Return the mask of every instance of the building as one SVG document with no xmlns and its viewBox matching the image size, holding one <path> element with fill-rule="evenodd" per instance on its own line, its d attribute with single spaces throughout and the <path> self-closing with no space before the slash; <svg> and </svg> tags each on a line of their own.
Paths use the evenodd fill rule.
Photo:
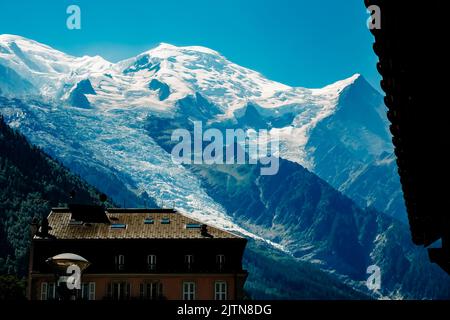
<svg viewBox="0 0 450 320">
<path fill-rule="evenodd" d="M 69 253 L 82 256 L 91 263 L 81 277 L 81 290 L 77 290 L 77 296 L 82 299 L 91 300 L 166 299 L 173 300 L 226 300 L 243 299 L 243 287 L 248 273 L 242 268 L 242 258 L 247 240 L 232 233 L 200 223 L 172 209 L 104 209 L 100 207 L 73 205 L 68 208 L 54 208 L 33 237 L 30 258 L 28 295 L 30 299 L 37 300 L 57 299 L 57 289 L 54 272 L 46 260 L 58 254 Z"/>
</svg>

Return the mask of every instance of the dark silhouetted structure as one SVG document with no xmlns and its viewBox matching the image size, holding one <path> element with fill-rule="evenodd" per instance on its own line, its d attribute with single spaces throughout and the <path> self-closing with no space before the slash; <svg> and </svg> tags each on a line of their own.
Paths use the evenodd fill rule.
<svg viewBox="0 0 450 320">
<path fill-rule="evenodd" d="M 449 188 L 449 137 L 449 103 L 448 72 L 449 58 L 447 46 L 447 12 L 444 8 L 442 0 L 433 0 L 417 2 L 398 0 L 365 0 L 366 6 L 378 5 L 381 13 L 381 29 L 371 30 L 375 37 L 374 50 L 379 57 L 378 70 L 382 76 L 381 87 L 386 92 L 385 103 L 389 110 L 387 114 L 391 124 L 390 129 L 393 136 L 393 141 L 411 229 L 413 242 L 418 245 L 428 246 L 440 240 L 443 247 L 429 249 L 429 258 L 450 274 L 450 217 L 448 197 Z"/>
</svg>

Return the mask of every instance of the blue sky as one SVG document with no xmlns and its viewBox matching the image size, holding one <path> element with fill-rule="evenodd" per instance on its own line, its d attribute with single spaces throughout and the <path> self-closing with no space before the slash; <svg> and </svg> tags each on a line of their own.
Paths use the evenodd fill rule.
<svg viewBox="0 0 450 320">
<path fill-rule="evenodd" d="M 27 0 L 5 1 L 0 2 L 0 33 L 18 34 L 33 39 L 74 55 L 100 55 L 113 62 L 133 56 L 162 42 L 178 45 L 202 45 L 219 51 L 231 61 L 258 71 L 269 78 L 292 86 L 319 87 L 350 76 L 355 73 L 362 73 L 376 88 L 380 79 L 375 66 L 377 60 L 372 50 L 373 37 L 365 25 L 368 15 L 365 9 L 363 0 L 154 0 L 127 0 L 123 1 L 89 0 Z M 71 4 L 79 5 L 81 9 L 82 30 L 67 30 L 66 25 L 66 7 Z"/>
</svg>

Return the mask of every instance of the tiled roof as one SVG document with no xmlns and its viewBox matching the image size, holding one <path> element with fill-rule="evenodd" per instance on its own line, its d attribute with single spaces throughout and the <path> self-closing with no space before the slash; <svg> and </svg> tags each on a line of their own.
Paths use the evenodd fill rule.
<svg viewBox="0 0 450 320">
<path fill-rule="evenodd" d="M 107 209 L 106 214 L 111 223 L 79 223 L 71 221 L 72 215 L 69 208 L 54 208 L 48 217 L 50 229 L 49 234 L 59 239 L 209 239 L 242 238 L 234 234 L 208 225 L 206 234 L 201 232 L 201 222 L 192 219 L 173 210 L 155 209 Z M 161 223 L 163 218 L 168 218 L 170 222 L 165 224 Z M 152 219 L 154 223 L 144 223 L 146 219 Z M 197 225 L 192 228 L 185 227 L 190 224 Z M 112 228 L 111 225 L 118 225 L 118 228 Z"/>
</svg>

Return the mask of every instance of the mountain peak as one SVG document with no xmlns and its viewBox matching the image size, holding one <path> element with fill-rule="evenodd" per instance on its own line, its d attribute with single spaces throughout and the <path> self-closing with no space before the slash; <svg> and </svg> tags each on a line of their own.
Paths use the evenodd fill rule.
<svg viewBox="0 0 450 320">
<path fill-rule="evenodd" d="M 19 44 L 28 48 L 29 47 L 33 47 L 48 50 L 56 51 L 58 50 L 52 48 L 49 46 L 39 42 L 22 36 L 10 34 L 0 34 L 0 44 L 9 44 L 7 45 L 15 44 Z"/>
<path fill-rule="evenodd" d="M 0 41 L 14 41 L 18 39 L 24 40 L 27 39 L 21 36 L 10 34 L 0 34 Z"/>
<path fill-rule="evenodd" d="M 323 88 L 323 89 L 328 88 L 332 88 L 343 89 L 355 83 L 358 79 L 363 78 L 362 74 L 356 73 L 355 74 L 345 79 L 337 81 Z"/>
<path fill-rule="evenodd" d="M 158 45 L 148 51 L 154 50 L 158 50 L 173 49 L 177 49 L 178 47 L 169 43 L 162 42 L 161 41 Z"/>
<path fill-rule="evenodd" d="M 145 52 L 151 55 L 157 53 L 162 52 L 183 53 L 187 53 L 190 51 L 207 54 L 216 55 L 220 55 L 220 53 L 216 51 L 206 47 L 200 46 L 178 46 L 167 43 L 161 42 L 155 47 Z"/>
<path fill-rule="evenodd" d="M 6 42 L 23 41 L 33 42 L 37 43 L 36 41 L 26 38 L 22 36 L 10 34 L 0 34 L 0 42 Z"/>
<path fill-rule="evenodd" d="M 346 88 L 352 85 L 360 79 L 364 79 L 364 78 L 361 74 L 357 73 L 350 77 L 342 80 L 337 81 L 333 83 L 322 88 L 312 89 L 313 94 L 319 94 L 317 95 L 324 94 L 330 94 L 334 95 L 339 94 Z"/>
</svg>

